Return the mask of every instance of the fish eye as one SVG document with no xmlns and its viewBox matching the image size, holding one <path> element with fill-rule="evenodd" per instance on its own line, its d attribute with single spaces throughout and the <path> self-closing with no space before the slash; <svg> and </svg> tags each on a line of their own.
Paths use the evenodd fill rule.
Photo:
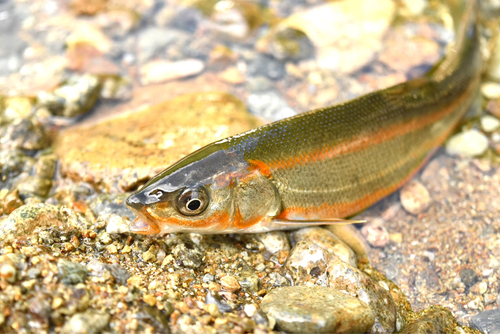
<svg viewBox="0 0 500 334">
<path fill-rule="evenodd" d="M 209 199 L 207 192 L 204 188 L 189 188 L 182 191 L 179 196 L 177 202 L 177 209 L 181 214 L 189 216 L 199 214 L 205 210 L 208 205 Z"/>
</svg>

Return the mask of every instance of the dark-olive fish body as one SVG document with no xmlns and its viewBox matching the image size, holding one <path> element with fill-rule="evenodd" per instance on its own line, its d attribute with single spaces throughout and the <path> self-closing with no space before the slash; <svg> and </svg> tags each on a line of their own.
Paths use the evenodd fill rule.
<svg viewBox="0 0 500 334">
<path fill-rule="evenodd" d="M 445 58 L 423 77 L 372 93 L 338 105 L 315 110 L 286 119 L 213 143 L 187 156 L 152 179 L 142 189 L 128 197 L 127 204 L 138 216 L 131 226 L 132 231 L 144 234 L 175 232 L 221 233 L 236 232 L 257 232 L 315 224 L 338 222 L 364 209 L 397 189 L 413 175 L 452 132 L 471 104 L 478 89 L 481 64 L 476 18 L 476 1 L 463 2 L 457 25 L 455 43 L 449 47 Z"/>
</svg>

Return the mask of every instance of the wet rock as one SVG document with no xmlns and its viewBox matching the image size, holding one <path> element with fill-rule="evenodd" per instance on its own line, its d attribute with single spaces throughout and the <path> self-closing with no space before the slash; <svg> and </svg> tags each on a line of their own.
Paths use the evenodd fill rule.
<svg viewBox="0 0 500 334">
<path fill-rule="evenodd" d="M 255 57 L 255 59 L 251 60 L 247 67 L 247 75 L 252 76 L 265 76 L 272 80 L 279 80 L 283 78 L 286 72 L 284 63 L 277 60 L 269 56 L 260 54 Z"/>
<path fill-rule="evenodd" d="M 227 275 L 229 276 L 225 276 L 220 279 L 221 287 L 225 290 L 230 292 L 234 292 L 239 290 L 241 287 L 236 278 L 233 276 Z"/>
<path fill-rule="evenodd" d="M 176 31 L 169 29 L 155 27 L 152 27 L 142 30 L 138 37 L 138 59 L 141 64 L 149 60 L 154 56 L 159 54 L 165 51 L 165 48 L 177 41 L 179 35 Z"/>
<path fill-rule="evenodd" d="M 99 12 L 105 10 L 107 7 L 107 1 L 99 0 L 89 0 L 91 1 L 83 0 L 71 0 L 69 4 L 70 8 L 78 15 L 94 15 Z"/>
<path fill-rule="evenodd" d="M 227 68 L 225 71 L 220 74 L 220 78 L 224 81 L 231 84 L 240 84 L 244 82 L 245 82 L 245 78 L 239 69 L 235 67 L 230 67 L 232 68 Z"/>
<path fill-rule="evenodd" d="M 23 198 L 32 197 L 36 196 L 37 197 L 41 197 L 43 198 L 47 196 L 52 186 L 52 180 L 43 178 L 36 176 L 32 176 L 22 179 L 16 186 L 17 190 L 19 191 L 19 195 Z"/>
<path fill-rule="evenodd" d="M 17 96 L 15 97 L 0 97 L 0 125 L 8 124 L 17 119 L 24 119 L 29 117 L 32 112 L 33 106 L 33 99 L 27 97 Z"/>
<path fill-rule="evenodd" d="M 64 259 L 60 259 L 57 264 L 59 280 L 66 285 L 75 285 L 79 283 L 84 283 L 88 275 L 88 271 L 85 266 L 78 263 L 74 263 L 70 261 Z"/>
<path fill-rule="evenodd" d="M 247 36 L 262 23 L 262 14 L 257 4 L 252 2 L 240 1 L 229 2 L 218 2 L 213 5 L 213 3 L 207 2 L 206 4 L 199 6 L 200 10 L 210 15 L 210 21 L 204 23 L 204 28 L 210 30 L 219 36 L 237 40 L 243 39 Z"/>
<path fill-rule="evenodd" d="M 264 246 L 267 251 L 272 254 L 276 254 L 280 251 L 286 250 L 290 250 L 290 246 L 287 235 L 286 233 L 278 231 L 255 234 L 255 236 Z"/>
<path fill-rule="evenodd" d="M 357 298 L 368 305 L 375 314 L 375 324 L 370 333 L 392 333 L 396 328 L 397 309 L 396 304 L 389 290 L 389 286 L 383 281 L 379 282 L 375 281 L 365 273 L 337 259 L 330 262 L 328 269 L 328 286 L 347 293 L 353 297 Z"/>
<path fill-rule="evenodd" d="M 391 34 L 394 37 L 387 39 L 391 42 L 385 45 L 385 50 L 380 54 L 378 59 L 386 66 L 396 71 L 403 73 L 408 73 L 413 69 L 419 68 L 432 67 L 442 57 L 439 44 L 432 40 L 424 38 L 409 38 L 407 30 L 401 29 Z"/>
<path fill-rule="evenodd" d="M 343 261 L 354 267 L 357 267 L 357 259 L 355 253 L 336 236 L 331 232 L 323 228 L 318 227 L 304 228 L 294 232 L 290 236 L 293 243 L 295 244 L 300 241 L 309 241 L 333 254 Z"/>
<path fill-rule="evenodd" d="M 50 143 L 47 131 L 41 123 L 34 118 L 30 118 L 26 119 L 18 119 L 14 121 L 9 125 L 0 128 L 0 147 L 4 150 L 14 149 L 37 150 L 48 147 Z"/>
<path fill-rule="evenodd" d="M 123 285 L 127 285 L 127 281 L 130 277 L 130 273 L 127 270 L 116 264 L 105 264 L 95 259 L 90 261 L 87 265 L 87 270 L 88 268 L 90 276 L 103 277 L 108 277 L 112 276 L 118 283 Z"/>
<path fill-rule="evenodd" d="M 269 34 L 259 41 L 257 45 L 257 49 L 262 52 L 270 53 L 274 58 L 282 60 L 283 59 L 293 59 L 291 60 L 305 59 L 314 55 L 314 46 L 305 33 L 299 30 L 285 26 L 279 26 L 275 29 L 271 30 L 270 34 Z"/>
<path fill-rule="evenodd" d="M 113 217 L 110 215 L 116 215 L 120 217 L 126 217 L 130 220 L 133 220 L 135 217 L 133 213 L 125 206 L 125 201 L 129 194 L 100 194 L 90 201 L 90 208 L 95 214 L 103 219 Z"/>
<path fill-rule="evenodd" d="M 492 100 L 500 98 L 500 84 L 496 82 L 486 82 L 481 85 L 481 92 L 485 98 Z"/>
<path fill-rule="evenodd" d="M 242 262 L 238 266 L 239 271 L 236 278 L 240 286 L 251 292 L 256 292 L 259 290 L 259 286 L 260 280 L 254 269 L 246 263 Z"/>
<path fill-rule="evenodd" d="M 184 95 L 141 111 L 108 120 L 94 126 L 76 127 L 60 133 L 55 144 L 55 149 L 60 158 L 61 170 L 62 174 L 77 180 L 85 180 L 94 185 L 96 189 L 120 192 L 124 190 L 133 190 L 174 162 L 206 144 L 255 127 L 262 124 L 248 113 L 243 103 L 231 95 L 220 93 L 204 93 Z M 110 156 L 109 152 L 121 152 Z M 171 129 L 183 129 L 175 132 Z M 116 212 L 107 212 L 121 214 Z"/>
<path fill-rule="evenodd" d="M 100 312 L 93 310 L 88 310 L 83 313 L 78 313 L 73 315 L 69 320 L 62 328 L 62 333 L 67 334 L 95 334 L 102 333 L 104 329 L 108 326 L 110 319 L 110 315 L 105 312 Z"/>
<path fill-rule="evenodd" d="M 221 300 L 220 296 L 214 292 L 215 293 L 209 292 L 208 291 L 206 298 L 206 302 L 205 300 L 206 305 L 216 305 L 217 309 L 212 309 L 213 312 L 208 312 L 213 316 L 218 313 L 223 312 L 230 312 L 233 310 L 231 306 L 226 303 L 225 301 Z"/>
<path fill-rule="evenodd" d="M 500 120 L 495 117 L 488 115 L 484 115 L 486 116 L 481 117 L 481 128 L 486 132 L 492 132 L 496 130 L 500 127 Z"/>
<path fill-rule="evenodd" d="M 254 115 L 262 117 L 267 120 L 272 121 L 283 119 L 289 117 L 294 116 L 296 113 L 277 92 L 273 91 L 268 91 L 266 92 L 255 92 L 250 94 L 247 100 L 248 109 Z"/>
<path fill-rule="evenodd" d="M 293 15 L 279 23 L 276 29 L 283 26 L 295 29 L 304 32 L 316 47 L 318 63 L 321 68 L 333 70 L 339 73 L 351 73 L 361 68 L 371 60 L 376 52 L 380 50 L 382 46 L 381 40 L 386 30 L 390 25 L 395 8 L 394 3 L 387 0 L 374 2 L 367 0 L 330 2 Z"/>
<path fill-rule="evenodd" d="M 389 234 L 386 228 L 382 219 L 376 219 L 364 225 L 361 229 L 361 233 L 370 245 L 374 247 L 385 247 L 389 242 Z"/>
<path fill-rule="evenodd" d="M 24 204 L 22 200 L 19 196 L 19 193 L 17 189 L 15 189 L 6 194 L 6 195 L 0 203 L 0 209 L 4 209 L 3 210 L 4 213 L 9 214 L 16 209 L 20 207 Z"/>
<path fill-rule="evenodd" d="M 476 283 L 478 279 L 478 277 L 475 271 L 471 269 L 465 268 L 467 269 L 462 269 L 459 273 L 461 280 L 466 286 L 466 287 L 470 287 Z"/>
<path fill-rule="evenodd" d="M 11 259 L 4 255 L 0 257 L 0 277 L 10 283 L 14 283 L 16 281 L 17 277 L 17 270 L 15 266 L 15 265 Z"/>
<path fill-rule="evenodd" d="M 439 333 L 446 333 L 450 332 L 450 329 L 457 325 L 450 311 L 444 308 L 436 307 L 430 307 L 430 308 L 420 312 L 417 317 L 417 319 L 410 322 L 405 327 L 400 333 L 405 334 L 416 334 Z"/>
<path fill-rule="evenodd" d="M 51 205 L 40 203 L 34 204 L 26 204 L 13 211 L 6 219 L 0 222 L 0 238 L 7 240 L 11 240 L 19 236 L 30 235 L 38 228 L 45 227 L 59 226 L 65 229 L 75 228 L 84 229 L 89 227 L 88 223 L 85 218 L 71 210 L 63 207 L 59 208 Z"/>
<path fill-rule="evenodd" d="M 488 147 L 488 138 L 482 133 L 475 129 L 471 129 L 464 132 L 457 134 L 450 138 L 446 144 L 446 150 L 448 154 L 454 155 L 458 155 L 464 157 L 472 157 L 481 155 L 485 153 Z"/>
<path fill-rule="evenodd" d="M 155 60 L 146 64 L 141 67 L 141 83 L 144 85 L 159 83 L 177 79 L 195 75 L 200 73 L 204 70 L 205 66 L 203 62 L 197 59 L 185 59 L 172 62 L 172 61 Z"/>
<path fill-rule="evenodd" d="M 168 315 L 161 311 L 155 307 L 144 305 L 140 307 L 141 312 L 137 313 L 137 318 L 140 319 L 146 320 L 147 323 L 151 323 L 155 328 L 157 332 L 162 332 L 169 333 L 169 320 Z"/>
<path fill-rule="evenodd" d="M 104 215 L 99 217 L 98 219 L 102 219 L 106 221 L 107 222 L 106 227 L 106 232 L 110 234 L 115 234 L 128 233 L 129 231 L 129 226 L 128 222 L 121 217 L 115 214 L 107 214 L 109 215 Z"/>
<path fill-rule="evenodd" d="M 51 92 L 47 92 L 43 91 L 38 94 L 37 99 L 37 105 L 48 109 L 52 114 L 60 116 L 71 117 L 83 114 L 90 110 L 94 105 L 98 98 L 101 87 L 99 77 L 89 74 L 83 75 L 75 75 L 69 78 L 66 83 Z"/>
<path fill-rule="evenodd" d="M 14 149 L 6 150 L 2 149 L 0 152 L 0 186 L 8 188 L 11 188 L 15 182 L 17 177 L 22 174 L 25 175 L 31 171 L 34 165 L 35 161 L 33 158 L 29 157 L 23 153 L 20 149 Z"/>
<path fill-rule="evenodd" d="M 201 265 L 202 261 L 203 254 L 199 247 L 191 240 L 185 236 L 176 236 L 167 240 L 167 246 L 172 247 L 172 253 L 174 256 L 178 265 L 182 267 L 193 268 L 197 268 Z"/>
<path fill-rule="evenodd" d="M 293 248 L 290 253 L 282 270 L 290 277 L 296 285 L 312 285 L 314 284 L 326 286 L 328 283 L 327 270 L 331 261 L 334 261 L 336 257 L 318 245 L 305 241 L 299 241 Z"/>
<path fill-rule="evenodd" d="M 498 309 L 493 309 L 481 312 L 471 318 L 471 327 L 475 328 L 485 334 L 495 334 L 500 333 L 500 308 L 496 308 Z"/>
<path fill-rule="evenodd" d="M 262 301 L 261 308 L 267 315 L 275 319 L 278 329 L 288 332 L 295 333 L 334 333 L 365 332 L 369 330 L 373 325 L 375 317 L 371 309 L 364 303 L 357 299 L 335 290 L 331 288 L 323 287 L 306 287 L 298 286 L 296 287 L 285 287 L 276 289 L 267 294 Z"/>
<path fill-rule="evenodd" d="M 423 184 L 416 180 L 411 180 L 401 189 L 400 194 L 401 203 L 404 209 L 408 212 L 412 214 L 417 215 L 426 211 L 429 207 L 431 203 L 430 195 L 427 189 Z"/>
</svg>

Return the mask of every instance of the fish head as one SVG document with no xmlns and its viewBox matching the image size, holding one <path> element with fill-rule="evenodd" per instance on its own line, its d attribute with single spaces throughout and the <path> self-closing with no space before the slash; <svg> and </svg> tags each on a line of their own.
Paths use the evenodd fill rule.
<svg viewBox="0 0 500 334">
<path fill-rule="evenodd" d="M 213 144 L 188 156 L 165 170 L 153 178 L 142 188 L 128 197 L 126 201 L 127 206 L 135 213 L 137 218 L 130 224 L 130 230 L 135 233 L 152 235 L 179 232 L 210 233 L 227 233 L 240 230 L 260 222 L 269 212 L 276 214 L 276 193 L 270 181 L 243 158 L 242 154 L 234 150 L 215 148 Z M 272 198 L 265 201 L 261 195 L 270 194 Z M 262 205 L 263 200 L 268 204 Z M 271 206 L 271 210 L 265 209 Z"/>
</svg>

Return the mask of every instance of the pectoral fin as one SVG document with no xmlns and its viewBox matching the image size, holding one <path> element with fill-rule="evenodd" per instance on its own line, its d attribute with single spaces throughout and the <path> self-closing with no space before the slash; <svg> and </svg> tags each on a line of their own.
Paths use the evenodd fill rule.
<svg viewBox="0 0 500 334">
<path fill-rule="evenodd" d="M 354 220 L 338 218 L 329 218 L 325 219 L 318 219 L 307 221 L 309 220 L 296 220 L 274 219 L 271 220 L 271 224 L 273 224 L 277 227 L 275 228 L 284 229 L 290 228 L 288 229 L 296 228 L 312 226 L 325 225 L 344 225 L 351 224 L 366 223 L 366 220 Z"/>
</svg>

